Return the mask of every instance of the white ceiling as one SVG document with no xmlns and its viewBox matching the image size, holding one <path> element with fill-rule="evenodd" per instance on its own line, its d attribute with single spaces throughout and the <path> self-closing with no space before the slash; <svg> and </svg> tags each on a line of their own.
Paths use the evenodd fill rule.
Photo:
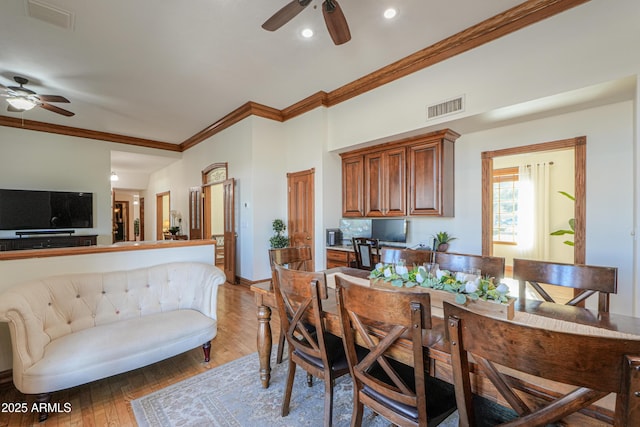
<svg viewBox="0 0 640 427">
<path fill-rule="evenodd" d="M 71 104 L 56 104 L 75 113 L 74 117 L 67 118 L 39 108 L 23 113 L 27 119 L 178 144 L 248 101 L 283 109 L 320 90 L 331 91 L 522 2 L 518 0 L 341 0 L 341 5 L 350 27 L 352 40 L 339 47 L 332 43 L 323 21 L 320 0 L 315 0 L 299 15 L 276 32 L 263 31 L 261 24 L 290 0 L 191 0 L 187 2 L 162 0 L 34 0 L 73 14 L 73 27 L 67 30 L 27 15 L 27 0 L 1 0 L 0 5 L 0 84 L 13 85 L 13 75 L 22 75 L 32 81 L 27 87 L 41 94 L 64 95 Z M 397 7 L 399 15 L 392 21 L 385 20 L 381 14 L 389 6 Z M 297 34 L 305 26 L 311 27 L 317 36 L 305 40 Z M 0 114 L 20 118 L 22 113 L 10 113 L 1 105 Z"/>
</svg>

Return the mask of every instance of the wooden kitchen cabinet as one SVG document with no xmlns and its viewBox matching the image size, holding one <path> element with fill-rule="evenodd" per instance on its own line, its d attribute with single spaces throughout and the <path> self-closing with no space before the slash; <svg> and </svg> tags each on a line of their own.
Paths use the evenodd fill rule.
<svg viewBox="0 0 640 427">
<path fill-rule="evenodd" d="M 357 156 L 344 157 L 342 161 L 342 195 L 343 217 L 360 217 L 364 216 L 363 192 L 364 172 L 364 159 L 362 155 L 355 155 Z"/>
<path fill-rule="evenodd" d="M 370 217 L 397 216 L 406 216 L 406 147 L 391 149 L 364 155 L 364 208 L 365 216 Z"/>
<path fill-rule="evenodd" d="M 439 131 L 352 151 L 342 154 L 342 185 L 343 217 L 351 217 L 425 216 L 454 216 L 454 142 L 460 135 L 449 129 Z"/>
<path fill-rule="evenodd" d="M 355 252 L 351 251 L 332 249 L 326 248 L 326 268 L 346 267 L 350 267 L 351 262 L 355 260 Z"/>
</svg>

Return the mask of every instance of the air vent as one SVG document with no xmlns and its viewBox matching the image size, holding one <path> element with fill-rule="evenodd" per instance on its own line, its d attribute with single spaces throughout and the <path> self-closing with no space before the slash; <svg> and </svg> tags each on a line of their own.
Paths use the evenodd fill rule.
<svg viewBox="0 0 640 427">
<path fill-rule="evenodd" d="M 26 0 L 27 15 L 29 16 L 65 29 L 73 29 L 74 17 L 73 13 L 61 9 L 55 6 L 36 0 Z"/>
<path fill-rule="evenodd" d="M 465 98 L 464 96 L 460 96 L 455 98 L 438 103 L 433 105 L 427 106 L 427 120 L 430 120 L 444 116 L 464 111 Z"/>
</svg>

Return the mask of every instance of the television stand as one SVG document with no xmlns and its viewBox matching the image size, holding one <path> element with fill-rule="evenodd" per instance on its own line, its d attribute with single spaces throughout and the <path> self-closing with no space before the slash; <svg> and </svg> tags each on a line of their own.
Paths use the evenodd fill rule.
<svg viewBox="0 0 640 427">
<path fill-rule="evenodd" d="M 16 231 L 15 234 L 21 238 L 23 236 L 43 235 L 60 234 L 68 234 L 70 237 L 74 232 L 75 234 L 75 230 L 40 230 L 36 231 Z"/>
<path fill-rule="evenodd" d="M 36 232 L 15 232 L 20 237 L 14 238 L 0 238 L 0 251 L 6 251 L 32 249 L 61 248 L 81 246 L 89 246 L 97 244 L 97 235 L 74 235 L 74 230 L 48 230 L 45 232 L 40 231 Z"/>
</svg>

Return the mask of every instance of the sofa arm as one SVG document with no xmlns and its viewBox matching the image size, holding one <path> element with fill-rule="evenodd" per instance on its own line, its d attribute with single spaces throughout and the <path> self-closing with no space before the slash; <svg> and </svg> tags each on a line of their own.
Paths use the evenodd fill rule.
<svg viewBox="0 0 640 427">
<path fill-rule="evenodd" d="M 44 331 L 43 321 L 36 315 L 31 304 L 24 295 L 12 292 L 5 292 L 0 299 L 0 321 L 8 323 L 11 336 L 11 343 L 13 350 L 13 369 L 19 371 L 24 371 L 44 357 L 44 348 L 50 342 L 50 338 Z"/>
</svg>

